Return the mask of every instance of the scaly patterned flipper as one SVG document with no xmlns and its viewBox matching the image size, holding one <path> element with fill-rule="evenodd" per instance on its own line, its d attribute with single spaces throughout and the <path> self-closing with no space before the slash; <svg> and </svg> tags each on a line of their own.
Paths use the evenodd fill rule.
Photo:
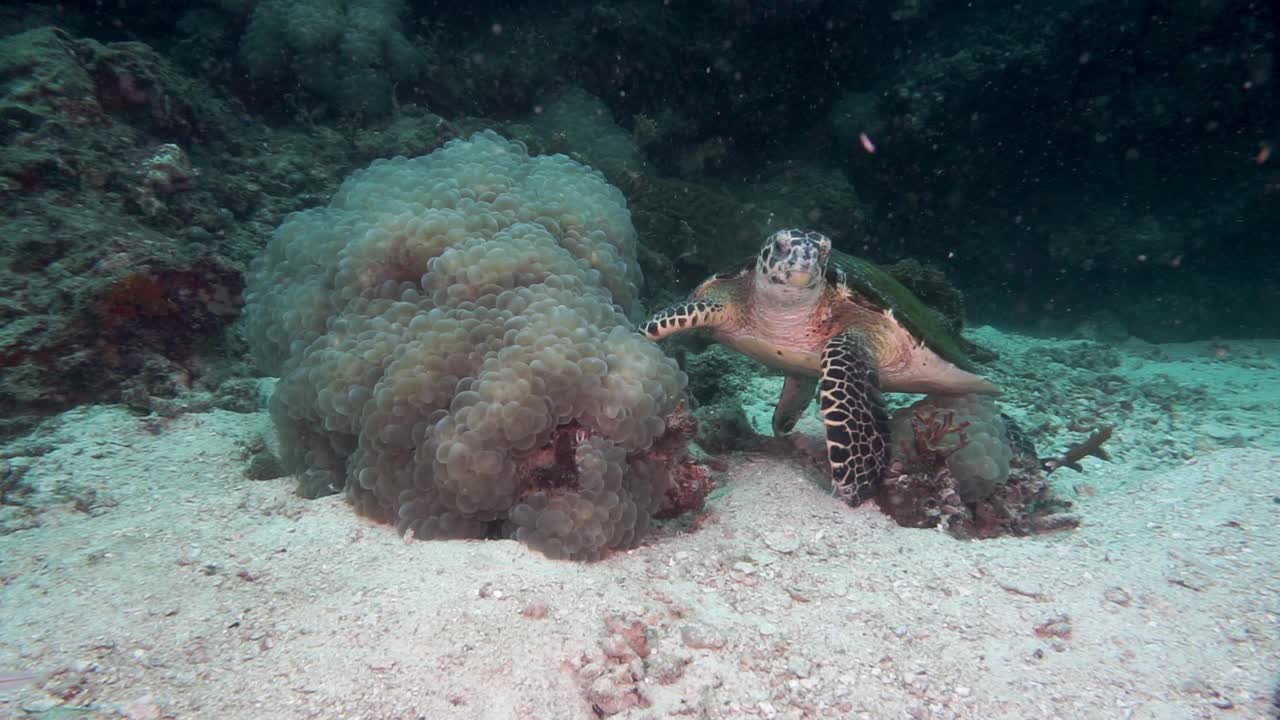
<svg viewBox="0 0 1280 720">
<path fill-rule="evenodd" d="M 780 437 L 790 432 L 811 401 L 819 379 L 802 376 L 788 375 L 785 379 L 784 387 L 773 415 L 772 428 L 775 437 Z"/>
<path fill-rule="evenodd" d="M 692 300 L 671 306 L 652 315 L 639 329 L 651 340 L 658 340 L 679 332 L 699 328 L 711 328 L 722 324 L 728 315 L 722 303 L 712 301 Z"/>
<path fill-rule="evenodd" d="M 827 448 L 834 490 L 850 505 L 856 506 L 877 493 L 886 470 L 889 456 L 888 440 L 889 436 L 888 419 L 879 390 L 876 364 L 869 344 L 861 331 L 849 330 L 830 339 L 823 350 L 819 398 L 822 421 L 826 427 Z"/>
</svg>

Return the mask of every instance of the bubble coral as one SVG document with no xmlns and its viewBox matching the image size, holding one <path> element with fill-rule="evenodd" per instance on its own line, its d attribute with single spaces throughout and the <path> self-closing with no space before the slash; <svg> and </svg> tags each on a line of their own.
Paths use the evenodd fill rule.
<svg viewBox="0 0 1280 720">
<path fill-rule="evenodd" d="M 562 155 L 529 157 L 523 145 L 484 131 L 419 158 L 380 160 L 346 179 L 328 206 L 294 214 L 285 220 L 251 270 L 247 292 L 247 330 L 255 359 L 263 370 L 281 377 L 271 402 L 286 466 L 299 474 L 304 495 L 343 491 L 360 512 L 389 522 L 419 538 L 514 537 L 554 557 L 590 559 L 637 542 L 670 483 L 668 464 L 646 451 L 667 431 L 665 418 L 679 405 L 687 377 L 655 345 L 632 331 L 639 273 L 635 258 L 635 235 L 623 196 L 598 173 Z"/>
</svg>

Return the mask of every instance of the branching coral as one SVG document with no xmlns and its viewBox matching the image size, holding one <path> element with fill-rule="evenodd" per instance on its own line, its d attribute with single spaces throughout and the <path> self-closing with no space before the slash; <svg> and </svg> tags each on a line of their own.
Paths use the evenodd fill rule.
<svg viewBox="0 0 1280 720">
<path fill-rule="evenodd" d="M 910 414 L 910 437 L 899 439 L 900 455 L 912 464 L 907 470 L 926 469 L 934 467 L 945 462 L 952 453 L 968 444 L 968 439 L 964 431 L 969 427 L 969 421 L 956 421 L 954 411 L 935 408 L 915 408 Z"/>
</svg>

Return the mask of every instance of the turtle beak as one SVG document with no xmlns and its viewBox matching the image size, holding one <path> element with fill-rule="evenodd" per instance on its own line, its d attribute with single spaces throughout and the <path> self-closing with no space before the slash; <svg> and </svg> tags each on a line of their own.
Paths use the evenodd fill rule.
<svg viewBox="0 0 1280 720">
<path fill-rule="evenodd" d="M 813 276 L 811 272 L 797 271 L 790 271 L 787 275 L 787 284 L 793 287 L 800 288 L 804 288 L 810 286 Z"/>
</svg>

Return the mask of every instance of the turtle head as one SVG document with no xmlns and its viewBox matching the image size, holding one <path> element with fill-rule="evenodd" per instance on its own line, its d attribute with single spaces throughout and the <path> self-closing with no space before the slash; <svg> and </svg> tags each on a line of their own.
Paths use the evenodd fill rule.
<svg viewBox="0 0 1280 720">
<path fill-rule="evenodd" d="M 766 239 L 759 253 L 756 265 L 757 279 L 764 288 L 778 289 L 787 288 L 793 291 L 809 291 L 818 288 L 823 282 L 832 247 L 830 239 L 820 233 L 795 229 L 776 231 Z"/>
</svg>

